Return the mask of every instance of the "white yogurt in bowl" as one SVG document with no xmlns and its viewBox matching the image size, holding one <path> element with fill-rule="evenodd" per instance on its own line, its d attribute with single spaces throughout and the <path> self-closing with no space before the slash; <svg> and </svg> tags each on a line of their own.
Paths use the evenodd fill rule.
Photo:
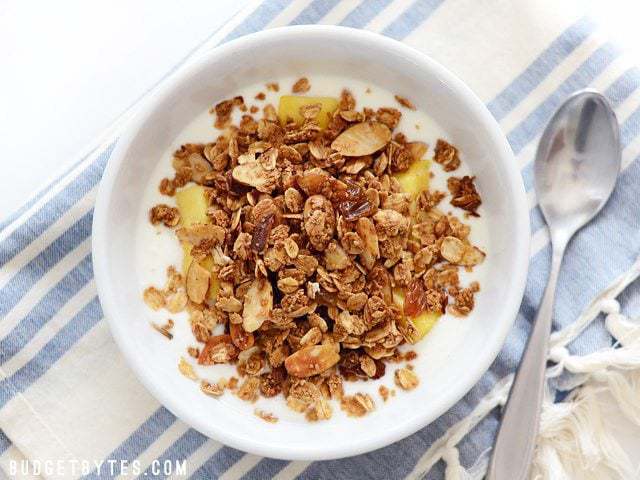
<svg viewBox="0 0 640 480">
<path fill-rule="evenodd" d="M 369 33 L 342 28 L 318 26 L 270 30 L 232 42 L 201 58 L 198 64 L 161 88 L 120 141 L 102 180 L 94 217 L 93 257 L 96 280 L 103 309 L 115 339 L 133 370 L 153 395 L 178 417 L 205 434 L 235 448 L 270 457 L 312 460 L 349 456 L 385 446 L 420 429 L 446 411 L 471 388 L 493 361 L 517 312 L 523 291 L 528 259 L 528 211 L 521 180 L 503 134 L 484 107 L 462 83 L 436 63 L 400 43 Z M 345 86 L 354 93 L 358 107 L 398 106 L 393 95 L 407 96 L 418 108 L 415 112 L 404 109 L 398 131 L 430 145 L 430 158 L 437 138 L 444 138 L 460 149 L 463 166 L 454 175 L 473 174 L 483 200 L 479 218 L 462 219 L 472 227 L 470 240 L 488 253 L 486 261 L 460 282 L 463 286 L 473 279 L 481 284 L 474 310 L 467 318 L 442 317 L 429 335 L 412 348 L 419 354 L 413 363 L 421 381 L 418 389 L 399 393 L 384 404 L 376 390 L 381 383 L 391 387 L 394 365 L 387 366 L 387 375 L 378 381 L 345 382 L 346 393 L 369 392 L 376 402 L 376 410 L 361 418 L 347 418 L 335 403 L 331 420 L 311 423 L 286 407 L 282 396 L 249 404 L 228 393 L 217 399 L 201 394 L 197 384 L 178 373 L 177 362 L 194 340 L 185 314 L 174 315 L 174 339 L 169 341 L 149 327 L 150 320 L 162 324 L 170 315 L 165 311 L 151 312 L 142 300 L 142 291 L 149 285 L 163 286 L 167 265 L 181 266 L 181 251 L 174 233 L 163 227 L 150 226 L 147 212 L 153 204 L 173 202 L 157 192 L 162 177 L 171 176 L 171 154 L 183 143 L 212 141 L 218 135 L 207 109 L 219 100 L 242 94 L 248 106 L 265 104 L 252 99 L 258 90 L 269 94 L 267 101 L 276 104 L 277 95 L 264 89 L 265 82 L 279 81 L 282 94 L 288 93 L 292 82 L 303 75 L 309 78 L 312 88 L 306 95 L 337 96 Z M 212 380 L 235 373 L 232 366 L 195 367 L 201 377 Z M 446 191 L 446 177 L 435 163 L 431 188 Z M 279 416 L 279 422 L 270 425 L 253 414 L 256 407 Z M 444 200 L 440 207 L 463 218 Z"/>
</svg>

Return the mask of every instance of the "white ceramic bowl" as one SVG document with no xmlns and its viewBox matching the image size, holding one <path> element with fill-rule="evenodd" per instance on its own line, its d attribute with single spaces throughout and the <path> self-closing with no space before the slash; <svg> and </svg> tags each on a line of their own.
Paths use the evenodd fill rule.
<svg viewBox="0 0 640 480">
<path fill-rule="evenodd" d="M 495 358 L 516 315 L 523 293 L 527 271 L 529 246 L 529 218 L 524 189 L 513 155 L 500 128 L 478 98 L 458 79 L 432 59 L 394 40 L 359 30 L 325 26 L 306 26 L 268 30 L 223 45 L 201 57 L 193 67 L 169 81 L 150 99 L 119 141 L 107 167 L 100 186 L 93 222 L 93 265 L 101 303 L 115 339 L 132 369 L 153 395 L 175 415 L 204 434 L 236 448 L 269 457 L 314 460 L 351 456 L 385 446 L 426 426 L 457 402 L 479 379 Z M 486 271 L 490 282 L 485 282 L 471 317 L 451 320 L 465 323 L 464 333 L 454 337 L 438 335 L 438 328 L 416 347 L 420 356 L 415 365 L 423 381 L 413 392 L 402 392 L 384 405 L 376 395 L 378 409 L 361 419 L 335 418 L 325 422 L 283 421 L 269 425 L 252 414 L 253 406 L 242 407 L 227 399 L 213 400 L 177 372 L 177 359 L 164 350 L 144 318 L 148 312 L 131 266 L 136 264 L 133 233 L 139 218 L 137 209 L 151 174 L 162 154 L 187 123 L 217 100 L 232 97 L 239 88 L 260 81 L 268 81 L 284 76 L 307 75 L 313 79 L 314 72 L 345 74 L 397 92 L 416 92 L 410 98 L 444 128 L 450 141 L 464 153 L 464 159 L 476 176 L 483 199 L 484 218 L 490 230 Z"/>
</svg>

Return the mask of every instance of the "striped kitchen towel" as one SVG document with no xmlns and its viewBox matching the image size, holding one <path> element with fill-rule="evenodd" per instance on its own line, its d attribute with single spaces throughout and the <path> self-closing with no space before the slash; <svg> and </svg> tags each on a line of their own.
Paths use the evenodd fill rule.
<svg viewBox="0 0 640 480">
<path fill-rule="evenodd" d="M 402 441 L 369 454 L 341 460 L 317 462 L 289 462 L 258 457 L 218 444 L 186 426 L 152 398 L 128 370 L 110 335 L 97 298 L 90 257 L 91 223 L 97 184 L 132 110 L 106 133 L 101 144 L 0 225 L 0 464 L 7 472 L 15 459 L 67 461 L 137 460 L 148 478 L 153 459 L 187 460 L 190 478 L 292 479 L 443 478 L 445 467 L 442 461 L 427 473 L 421 470 L 424 452 L 454 423 L 467 415 L 498 379 L 515 369 L 546 280 L 549 260 L 549 240 L 532 188 L 532 161 L 538 137 L 552 112 L 570 92 L 590 85 L 605 93 L 614 105 L 622 127 L 623 172 L 614 196 L 602 213 L 572 242 L 559 282 L 556 328 L 567 325 L 593 296 L 633 262 L 640 244 L 640 162 L 635 162 L 640 152 L 640 71 L 570 2 L 516 0 L 269 0 L 253 3 L 212 36 L 194 55 L 245 34 L 281 25 L 324 23 L 368 29 L 402 41 L 436 59 L 469 84 L 499 122 L 513 149 L 527 187 L 533 236 L 530 273 L 522 308 L 500 356 L 471 392 L 434 423 Z M 498 421 L 494 411 L 458 444 L 462 464 L 471 465 L 491 444 Z M 602 326 L 593 325 L 570 347 L 574 353 L 589 352 L 612 341 Z M 91 468 L 76 475 L 94 478 L 111 477 L 111 470 Z M 44 478 L 72 478 L 54 470 L 35 475 Z M 115 465 L 115 474 L 125 475 L 124 465 Z M 173 72 L 189 64 L 189 58 Z"/>
</svg>

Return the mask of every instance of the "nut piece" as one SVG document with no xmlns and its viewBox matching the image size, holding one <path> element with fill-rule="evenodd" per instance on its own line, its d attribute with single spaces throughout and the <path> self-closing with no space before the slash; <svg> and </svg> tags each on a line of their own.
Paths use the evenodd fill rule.
<svg viewBox="0 0 640 480">
<path fill-rule="evenodd" d="M 271 284 L 267 279 L 261 278 L 253 281 L 250 286 L 245 295 L 244 301 L 243 318 L 243 327 L 246 332 L 253 332 L 259 328 L 269 317 L 270 312 L 273 308 L 273 293 Z"/>
<path fill-rule="evenodd" d="M 165 297 L 161 291 L 154 287 L 149 287 L 143 291 L 143 297 L 145 302 L 150 308 L 154 310 L 158 310 L 165 306 Z"/>
<path fill-rule="evenodd" d="M 259 409 L 255 409 L 254 412 L 255 415 L 260 418 L 266 422 L 271 423 L 277 423 L 278 421 L 278 417 L 271 413 Z"/>
<path fill-rule="evenodd" d="M 331 147 L 344 156 L 360 156 L 369 155 L 383 148 L 391 139 L 391 132 L 387 126 L 378 122 L 369 121 L 357 124 L 344 131 L 332 142 Z"/>
<path fill-rule="evenodd" d="M 202 392 L 210 396 L 219 397 L 223 395 L 225 389 L 222 382 L 215 383 L 211 383 L 204 380 L 201 383 L 200 388 Z"/>
<path fill-rule="evenodd" d="M 323 344 L 302 348 L 285 359 L 285 368 L 290 375 L 302 378 L 320 374 L 335 365 L 340 359 L 340 357 L 336 350 L 336 346 L 329 344 Z"/>
<path fill-rule="evenodd" d="M 484 260 L 485 254 L 481 250 L 474 246 L 465 243 L 455 237 L 448 236 L 443 238 L 440 249 L 441 256 L 451 263 L 466 266 L 473 266 L 480 263 Z"/>
<path fill-rule="evenodd" d="M 363 243 L 363 250 L 360 256 L 363 266 L 369 270 L 373 268 L 375 262 L 380 256 L 377 231 L 373 223 L 369 218 L 364 217 L 359 219 L 356 225 L 356 230 Z"/>
<path fill-rule="evenodd" d="M 312 246 L 319 251 L 323 251 L 331 240 L 333 236 L 336 224 L 334 211 L 330 201 L 321 195 L 313 195 L 306 200 L 303 212 L 304 226 Z"/>
<path fill-rule="evenodd" d="M 374 377 L 376 373 L 377 368 L 375 362 L 372 358 L 367 355 L 360 356 L 360 366 L 362 370 L 366 373 L 368 377 Z"/>
<path fill-rule="evenodd" d="M 298 180 L 298 184 L 305 194 L 310 195 L 315 195 L 321 193 L 328 184 L 330 180 L 330 178 L 327 172 L 319 168 L 313 168 L 313 169 L 305 171 L 302 176 Z"/>
<path fill-rule="evenodd" d="M 447 181 L 447 186 L 452 196 L 450 203 L 454 206 L 467 211 L 472 215 L 477 217 L 478 215 L 477 210 L 482 203 L 481 198 L 477 191 L 474 183 L 475 177 L 463 176 L 462 178 L 454 177 L 450 177 Z"/>
<path fill-rule="evenodd" d="M 399 104 L 411 110 L 416 110 L 416 108 L 410 100 L 405 97 L 399 95 L 395 95 L 394 97 Z"/>
<path fill-rule="evenodd" d="M 325 251 L 325 256 L 326 268 L 329 270 L 340 270 L 346 268 L 351 265 L 350 259 L 342 247 L 335 242 L 330 242 Z"/>
<path fill-rule="evenodd" d="M 454 171 L 459 167 L 461 162 L 459 156 L 457 148 L 442 139 L 438 139 L 436 145 L 434 159 L 437 163 L 441 164 L 446 172 Z"/>
<path fill-rule="evenodd" d="M 181 227 L 176 230 L 176 235 L 181 242 L 188 243 L 192 245 L 198 245 L 203 242 L 211 242 L 211 246 L 218 245 L 224 242 L 225 236 L 225 229 L 221 226 L 210 224 L 197 223 L 191 225 L 188 227 Z"/>
<path fill-rule="evenodd" d="M 192 365 L 186 361 L 184 357 L 181 357 L 178 366 L 180 373 L 184 376 L 192 380 L 197 380 L 198 378 L 194 370 Z"/>
<path fill-rule="evenodd" d="M 209 287 L 210 278 L 211 276 L 209 271 L 203 267 L 196 261 L 192 261 L 187 272 L 186 287 L 187 295 L 192 302 L 200 304 L 204 301 Z"/>
<path fill-rule="evenodd" d="M 265 193 L 271 193 L 277 185 L 279 173 L 276 169 L 272 170 L 266 170 L 258 161 L 250 161 L 235 167 L 232 172 L 233 179 L 239 183 L 253 187 L 259 191 Z"/>
<path fill-rule="evenodd" d="M 352 396 L 343 396 L 341 400 L 341 409 L 346 412 L 348 416 L 361 417 L 374 410 L 375 406 L 372 398 L 367 393 L 357 393 Z"/>
<path fill-rule="evenodd" d="M 168 227 L 173 227 L 177 225 L 180 220 L 180 216 L 179 212 L 177 208 L 171 207 L 165 204 L 160 204 L 155 206 L 150 210 L 149 217 L 152 224 L 155 225 L 161 222 Z"/>
<path fill-rule="evenodd" d="M 297 213 L 301 212 L 304 204 L 304 200 L 302 196 L 299 191 L 294 188 L 290 187 L 285 191 L 284 196 L 285 205 L 290 212 Z"/>
<path fill-rule="evenodd" d="M 233 344 L 230 335 L 219 335 L 209 337 L 198 358 L 198 364 L 203 365 L 211 365 L 221 363 L 227 363 L 236 358 L 238 353 L 236 348 Z"/>
<path fill-rule="evenodd" d="M 476 247 L 469 245 L 466 249 L 460 261 L 460 265 L 467 266 L 473 266 L 479 264 L 483 262 L 486 254 Z"/>
<path fill-rule="evenodd" d="M 206 178 L 207 174 L 213 172 L 213 168 L 211 164 L 199 153 L 191 153 L 187 159 L 191 167 L 192 173 L 192 177 L 193 181 L 197 183 L 202 184 Z"/>
<path fill-rule="evenodd" d="M 465 252 L 465 246 L 463 242 L 455 237 L 448 236 L 443 238 L 440 249 L 440 252 L 443 258 L 452 263 L 457 264 L 462 260 L 463 255 Z"/>
<path fill-rule="evenodd" d="M 396 384 L 404 390 L 411 390 L 417 387 L 419 383 L 419 380 L 416 374 L 411 370 L 407 368 L 401 368 L 395 371 L 394 379 Z"/>
<path fill-rule="evenodd" d="M 295 93 L 304 93 L 308 91 L 309 91 L 310 87 L 311 87 L 309 81 L 306 77 L 302 77 L 296 81 L 292 87 L 292 92 Z"/>
</svg>

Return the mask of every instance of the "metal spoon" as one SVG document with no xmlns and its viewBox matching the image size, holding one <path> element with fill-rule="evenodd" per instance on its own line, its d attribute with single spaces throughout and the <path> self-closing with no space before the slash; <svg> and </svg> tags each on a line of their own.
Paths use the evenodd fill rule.
<svg viewBox="0 0 640 480">
<path fill-rule="evenodd" d="M 552 117 L 540 140 L 534 164 L 535 188 L 539 204 L 549 229 L 552 246 L 552 259 L 550 276 L 523 356 L 513 383 L 494 447 L 488 475 L 488 480 L 528 480 L 539 425 L 541 404 L 543 396 L 546 364 L 552 320 L 555 291 L 560 267 L 566 246 L 576 231 L 590 221 L 606 203 L 614 188 L 621 164 L 621 151 L 617 119 L 607 99 L 596 91 L 582 90 L 571 95 Z"/>
</svg>

